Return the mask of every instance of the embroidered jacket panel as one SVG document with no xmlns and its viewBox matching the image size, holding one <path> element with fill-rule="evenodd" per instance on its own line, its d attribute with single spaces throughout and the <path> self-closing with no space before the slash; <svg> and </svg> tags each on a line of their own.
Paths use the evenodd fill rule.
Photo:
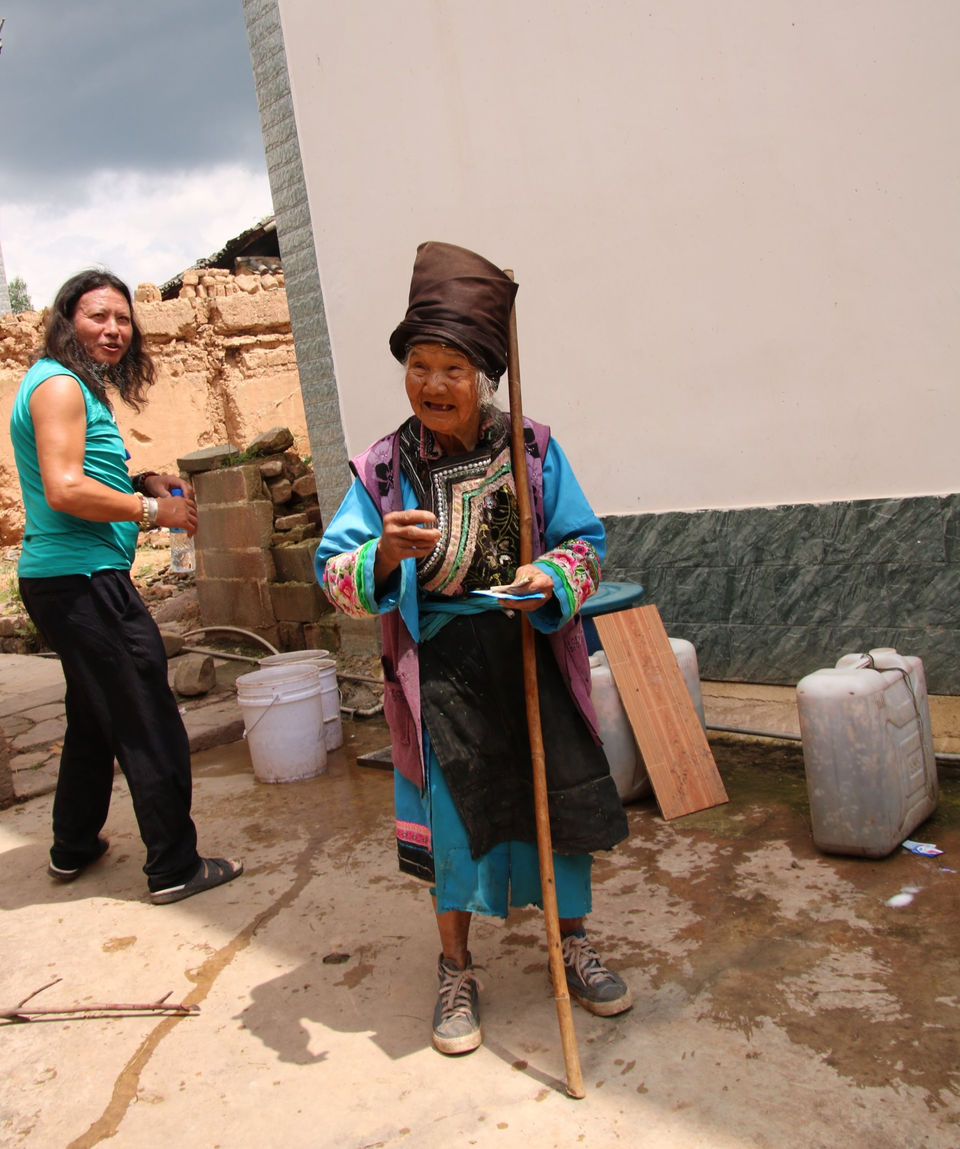
<svg viewBox="0 0 960 1149">
<path fill-rule="evenodd" d="M 404 559 L 379 597 L 375 594 L 373 575 L 376 545 L 382 528 L 382 514 L 393 510 L 418 508 L 425 497 L 422 481 L 418 490 L 405 472 L 401 457 L 402 429 L 378 442 L 351 463 L 358 476 L 324 535 L 315 555 L 316 573 L 333 605 L 351 617 L 382 617 L 386 714 L 394 742 L 394 764 L 401 773 L 422 785 L 423 771 L 417 644 L 420 638 L 420 608 L 424 598 L 415 559 Z M 535 516 L 534 560 L 551 575 L 555 593 L 545 606 L 527 616 L 535 628 L 548 635 L 569 692 L 595 737 L 598 725 L 591 701 L 589 663 L 577 610 L 598 585 L 606 544 L 602 525 L 591 509 L 560 446 L 550 436 L 548 428 L 525 419 L 529 480 Z M 464 608 L 479 611 L 487 607 L 478 597 Z M 446 558 L 452 535 L 448 530 L 440 559 Z M 435 561 L 428 569 L 436 574 L 444 565 Z"/>
</svg>

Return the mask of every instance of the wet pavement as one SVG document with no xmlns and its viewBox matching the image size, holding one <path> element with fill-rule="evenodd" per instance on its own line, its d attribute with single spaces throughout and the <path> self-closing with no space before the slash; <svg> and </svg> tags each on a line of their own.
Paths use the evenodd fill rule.
<svg viewBox="0 0 960 1149">
<path fill-rule="evenodd" d="M 438 942 L 425 886 L 396 872 L 392 839 L 391 774 L 352 761 L 388 741 L 382 719 L 344 724 L 348 749 L 334 753 L 325 776 L 273 787 L 255 782 L 244 742 L 195 755 L 195 810 L 203 852 L 246 858 L 247 873 L 229 886 L 169 907 L 146 903 L 141 849 L 123 780 L 118 778 L 108 828 L 112 851 L 72 885 L 55 885 L 45 874 L 51 797 L 39 797 L 0 813 L 1 1003 L 15 1003 L 56 976 L 64 979 L 34 1002 L 151 1001 L 165 994 L 200 1006 L 200 1015 L 180 1018 L 59 1019 L 4 1026 L 0 1046 L 0 1146 L 150 1148 L 178 1144 L 215 1149 L 400 1146 L 651 1146 L 657 1149 L 960 1149 L 960 873 L 960 770 L 943 768 L 941 808 L 914 836 L 947 851 L 933 860 L 899 851 L 880 861 L 823 855 L 812 843 L 800 749 L 715 740 L 713 749 L 731 800 L 727 806 L 665 824 L 651 801 L 629 807 L 631 839 L 596 862 L 591 938 L 634 988 L 635 1008 L 619 1018 L 601 1020 L 573 1007 L 588 1098 L 572 1102 L 562 1091 L 563 1066 L 539 912 L 516 910 L 507 922 L 477 920 L 470 943 L 481 972 L 484 1046 L 465 1058 L 443 1058 L 429 1044 Z M 909 903 L 894 908 L 886 902 L 906 890 Z"/>
</svg>

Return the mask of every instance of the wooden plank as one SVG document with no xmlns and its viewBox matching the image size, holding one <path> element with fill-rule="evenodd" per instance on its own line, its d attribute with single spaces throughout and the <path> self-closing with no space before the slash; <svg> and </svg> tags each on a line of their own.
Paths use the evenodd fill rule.
<svg viewBox="0 0 960 1149">
<path fill-rule="evenodd" d="M 721 804 L 729 800 L 656 606 L 650 605 L 601 616 L 594 619 L 629 721 L 635 735 L 663 817 L 668 820 Z"/>
<path fill-rule="evenodd" d="M 357 765 L 385 770 L 393 771 L 392 752 L 392 746 L 388 746 L 378 750 L 358 755 L 356 759 Z"/>
</svg>

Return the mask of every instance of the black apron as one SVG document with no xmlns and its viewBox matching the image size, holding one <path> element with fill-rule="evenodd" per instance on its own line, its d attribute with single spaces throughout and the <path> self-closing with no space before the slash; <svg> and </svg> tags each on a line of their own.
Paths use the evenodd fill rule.
<svg viewBox="0 0 960 1149">
<path fill-rule="evenodd" d="M 536 842 L 532 771 L 525 703 L 520 617 L 509 618 L 505 612 L 453 616 L 433 638 L 419 645 L 421 712 L 453 800 L 466 829 L 473 858 L 479 858 L 504 840 Z M 546 637 L 536 634 L 538 680 L 553 850 L 561 854 L 581 854 L 611 848 L 628 836 L 626 816 L 602 748 L 596 742 L 568 692 Z"/>
</svg>

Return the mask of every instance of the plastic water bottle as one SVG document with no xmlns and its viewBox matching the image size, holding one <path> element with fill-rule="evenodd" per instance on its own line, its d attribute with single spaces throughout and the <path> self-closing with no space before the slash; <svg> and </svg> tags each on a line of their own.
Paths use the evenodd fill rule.
<svg viewBox="0 0 960 1149">
<path fill-rule="evenodd" d="M 195 552 L 194 541 L 183 528 L 169 528 L 171 555 L 170 570 L 177 573 L 188 573 L 195 571 Z M 183 493 L 182 488 L 171 488 L 171 496 L 182 497 Z"/>
</svg>

